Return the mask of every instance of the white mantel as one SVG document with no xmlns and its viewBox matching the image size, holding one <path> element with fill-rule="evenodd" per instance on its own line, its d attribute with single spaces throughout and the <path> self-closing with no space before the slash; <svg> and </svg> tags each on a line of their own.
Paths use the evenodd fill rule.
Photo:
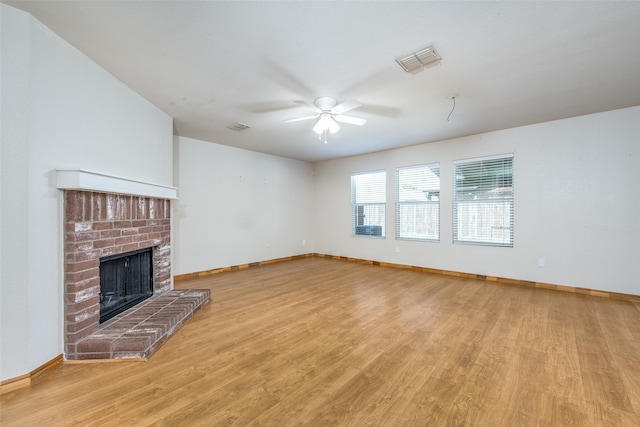
<svg viewBox="0 0 640 427">
<path fill-rule="evenodd" d="M 135 180 L 84 170 L 65 170 L 57 169 L 57 188 L 65 190 L 79 190 L 121 194 L 134 195 L 167 199 L 178 199 L 177 193 L 179 188 Z"/>
</svg>

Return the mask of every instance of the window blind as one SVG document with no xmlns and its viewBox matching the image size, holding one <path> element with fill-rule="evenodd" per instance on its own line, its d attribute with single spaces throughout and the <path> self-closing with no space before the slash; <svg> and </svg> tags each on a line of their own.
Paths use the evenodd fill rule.
<svg viewBox="0 0 640 427">
<path fill-rule="evenodd" d="M 371 172 L 355 174 L 351 176 L 352 190 L 352 236 L 361 236 L 386 237 L 385 225 L 386 217 L 386 171 Z"/>
<path fill-rule="evenodd" d="M 440 167 L 438 162 L 433 164 L 420 165 L 398 168 L 396 170 L 396 239 L 439 241 L 440 237 Z"/>
<path fill-rule="evenodd" d="M 453 241 L 457 243 L 513 247 L 514 219 L 513 174 L 513 153 L 503 155 L 454 161 L 454 168 Z"/>
</svg>

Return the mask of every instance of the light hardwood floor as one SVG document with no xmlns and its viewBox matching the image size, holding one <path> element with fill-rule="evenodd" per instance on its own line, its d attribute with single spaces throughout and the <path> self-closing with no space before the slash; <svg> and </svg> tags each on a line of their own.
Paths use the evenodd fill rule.
<svg viewBox="0 0 640 427">
<path fill-rule="evenodd" d="M 308 258 L 236 271 L 179 283 L 180 288 L 211 288 L 212 300 L 146 362 L 64 364 L 34 380 L 32 386 L 0 397 L 1 426 L 212 426 L 216 425 L 467 426 L 640 426 L 640 310 L 631 302 L 486 282 L 319 258 Z"/>
</svg>

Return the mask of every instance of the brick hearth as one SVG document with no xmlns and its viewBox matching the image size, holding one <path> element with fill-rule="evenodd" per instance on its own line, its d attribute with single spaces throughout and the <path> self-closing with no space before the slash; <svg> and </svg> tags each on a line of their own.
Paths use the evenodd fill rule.
<svg viewBox="0 0 640 427">
<path fill-rule="evenodd" d="M 80 360 L 86 358 L 95 358 L 96 351 L 89 351 L 91 346 L 98 345 L 97 341 L 87 338 L 104 332 L 107 326 L 120 321 L 129 315 L 129 310 L 100 325 L 99 320 L 100 312 L 99 301 L 100 283 L 99 272 L 100 258 L 145 248 L 153 248 L 153 287 L 154 295 L 145 306 L 145 311 L 163 297 L 167 301 L 178 295 L 170 292 L 171 287 L 170 200 L 159 198 L 85 191 L 67 190 L 65 194 L 65 214 L 64 218 L 65 246 L 65 359 L 70 360 Z M 127 341 L 121 336 L 113 339 L 111 349 L 100 353 L 114 357 L 123 354 L 121 344 Z M 149 340 L 134 328 L 127 332 L 121 331 L 128 339 L 137 331 L 140 336 L 139 343 Z M 131 351 L 139 353 L 140 344 L 135 344 Z M 180 323 L 193 312 L 183 314 Z M 175 320 L 167 320 L 170 329 Z M 129 339 L 132 343 L 137 340 Z"/>
<path fill-rule="evenodd" d="M 93 333 L 77 343 L 77 359 L 83 360 L 90 359 L 120 359 L 147 358 L 195 312 L 210 300 L 210 290 L 172 290 L 150 298 L 104 323 Z"/>
</svg>

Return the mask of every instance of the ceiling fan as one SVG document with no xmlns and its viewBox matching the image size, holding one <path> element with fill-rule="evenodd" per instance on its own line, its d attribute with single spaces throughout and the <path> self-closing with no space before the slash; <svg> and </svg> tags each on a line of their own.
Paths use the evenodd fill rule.
<svg viewBox="0 0 640 427">
<path fill-rule="evenodd" d="M 297 101 L 311 107 L 315 114 L 307 116 L 286 120 L 284 122 L 293 122 L 305 120 L 318 119 L 313 129 L 321 138 L 324 134 L 324 142 L 327 143 L 327 132 L 332 133 L 336 133 L 340 128 L 338 122 L 351 124 L 361 126 L 366 123 L 366 119 L 345 115 L 343 113 L 353 110 L 362 106 L 360 102 L 354 99 L 339 104 L 335 98 L 331 97 L 320 97 L 314 100 L 314 106 L 303 101 Z"/>
</svg>

